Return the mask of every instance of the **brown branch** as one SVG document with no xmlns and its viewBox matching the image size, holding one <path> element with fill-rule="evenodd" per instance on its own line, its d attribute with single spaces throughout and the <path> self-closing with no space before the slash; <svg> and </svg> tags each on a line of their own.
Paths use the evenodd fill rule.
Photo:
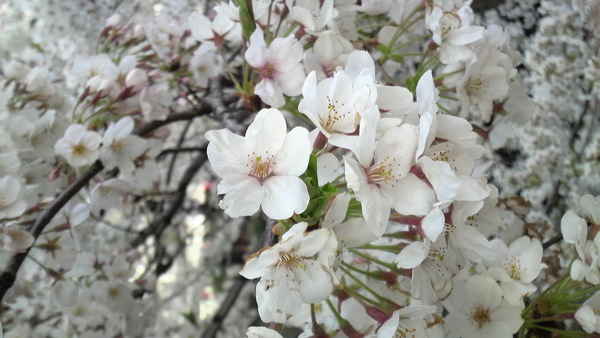
<svg viewBox="0 0 600 338">
<path fill-rule="evenodd" d="M 139 233 L 137 237 L 131 242 L 134 247 L 141 245 L 146 239 L 148 237 L 153 234 L 158 237 L 166 228 L 171 223 L 173 218 L 181 206 L 186 195 L 187 187 L 197 172 L 206 160 L 207 158 L 206 154 L 202 153 L 197 156 L 190 164 L 183 175 L 176 193 L 173 195 L 171 203 L 168 208 L 153 221 L 149 226 Z"/>
</svg>

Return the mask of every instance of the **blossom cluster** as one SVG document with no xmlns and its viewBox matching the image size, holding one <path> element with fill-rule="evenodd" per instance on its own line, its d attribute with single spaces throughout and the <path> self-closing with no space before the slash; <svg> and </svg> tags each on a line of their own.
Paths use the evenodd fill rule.
<svg viewBox="0 0 600 338">
<path fill-rule="evenodd" d="M 530 121 L 535 108 L 519 76 L 520 54 L 511 47 L 508 31 L 494 24 L 480 25 L 468 1 L 444 0 L 371 1 L 291 0 L 270 2 L 249 0 L 218 4 L 207 14 L 182 1 L 175 15 L 157 6 L 148 20 L 135 21 L 117 13 L 107 18 L 90 52 L 49 59 L 37 50 L 3 63 L 0 123 L 0 300 L 4 299 L 1 329 L 9 335 L 84 336 L 212 336 L 219 326 L 233 337 L 243 334 L 223 323 L 223 314 L 208 319 L 207 300 L 230 305 L 229 294 L 255 297 L 258 318 L 271 326 L 248 328 L 247 337 L 283 337 L 282 327 L 296 327 L 302 337 L 461 337 L 531 335 L 577 324 L 587 333 L 599 332 L 599 199 L 589 195 L 574 198 L 576 206 L 562 215 L 561 234 L 524 225 L 529 203 L 495 186 L 489 175 L 495 156 L 517 137 L 513 129 Z M 235 249 L 248 259 L 228 267 Z M 237 325 L 250 325 L 257 320 L 238 314 Z M 52 25 L 41 13 L 30 25 Z M 562 240 L 556 258 L 546 250 Z M 249 306 L 241 301 L 237 310 L 242 313 Z M 37 49 L 51 48 L 42 40 Z"/>
</svg>

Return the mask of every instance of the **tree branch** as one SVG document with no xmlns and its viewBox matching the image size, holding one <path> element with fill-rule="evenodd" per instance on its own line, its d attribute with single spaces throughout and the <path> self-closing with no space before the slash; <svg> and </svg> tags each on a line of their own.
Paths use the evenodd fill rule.
<svg viewBox="0 0 600 338">
<path fill-rule="evenodd" d="M 38 216 L 29 231 L 36 240 L 58 212 L 84 187 L 99 173 L 104 169 L 102 163 L 98 160 L 91 166 L 69 186 L 59 195 L 49 207 Z M 31 247 L 25 251 L 14 255 L 10 260 L 6 268 L 0 275 L 0 303 L 7 292 L 14 284 L 18 271 L 29 252 Z M 140 136 L 144 136 L 159 128 L 174 122 L 191 119 L 210 112 L 209 106 L 198 112 L 188 112 L 176 113 L 168 116 L 167 119 L 160 121 L 152 121 L 139 127 L 134 130 L 133 134 Z"/>
</svg>

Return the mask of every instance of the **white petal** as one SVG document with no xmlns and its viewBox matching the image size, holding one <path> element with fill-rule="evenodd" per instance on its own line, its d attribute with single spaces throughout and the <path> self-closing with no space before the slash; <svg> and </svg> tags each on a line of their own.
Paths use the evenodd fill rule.
<svg viewBox="0 0 600 338">
<path fill-rule="evenodd" d="M 219 183 L 218 188 L 219 193 L 226 193 L 220 205 L 227 215 L 234 218 L 244 216 L 250 216 L 258 211 L 261 203 L 265 197 L 265 190 L 257 180 L 248 176 L 233 176 L 223 180 Z"/>
<path fill-rule="evenodd" d="M 301 176 L 306 170 L 312 149 L 308 135 L 308 131 L 302 127 L 294 127 L 285 137 L 280 151 L 275 155 L 272 167 L 273 172 L 277 175 Z"/>
<path fill-rule="evenodd" d="M 210 142 L 207 148 L 207 155 L 213 169 L 220 177 L 226 177 L 230 175 L 248 175 L 249 171 L 247 153 L 245 152 L 244 139 L 241 135 L 237 135 L 226 129 L 208 131 L 205 135 L 206 139 Z"/>
<path fill-rule="evenodd" d="M 430 157 L 424 156 L 418 159 L 418 163 L 432 185 L 439 201 L 446 201 L 454 199 L 458 193 L 461 186 L 461 181 L 458 179 L 448 163 L 441 161 L 433 161 Z"/>
<path fill-rule="evenodd" d="M 441 209 L 435 206 L 422 220 L 421 226 L 423 230 L 425 235 L 434 243 L 443 230 L 444 228 L 445 218 L 443 213 Z"/>
<path fill-rule="evenodd" d="M 416 241 L 410 244 L 403 249 L 398 255 L 395 260 L 397 263 L 398 268 L 409 269 L 415 268 L 421 264 L 427 257 L 429 250 L 429 245 L 423 242 Z"/>
<path fill-rule="evenodd" d="M 257 84 L 254 90 L 255 94 L 260 97 L 263 102 L 269 105 L 274 108 L 279 108 L 285 104 L 285 100 L 283 96 L 282 90 L 276 82 L 271 79 L 264 78 Z"/>
<path fill-rule="evenodd" d="M 330 228 L 334 226 L 342 223 L 346 217 L 348 205 L 352 197 L 350 194 L 344 192 L 337 195 L 334 199 L 322 222 L 323 227 Z"/>
<path fill-rule="evenodd" d="M 400 214 L 407 215 L 425 216 L 431 210 L 432 206 L 436 199 L 434 190 L 433 190 L 424 182 L 411 173 L 394 185 L 396 190 L 400 192 L 394 200 L 393 208 Z"/>
<path fill-rule="evenodd" d="M 258 68 L 262 66 L 266 63 L 267 52 L 267 48 L 264 39 L 263 31 L 257 25 L 256 29 L 250 38 L 250 45 L 247 50 L 245 54 L 245 58 L 248 63 L 253 67 Z"/>
<path fill-rule="evenodd" d="M 290 217 L 295 213 L 302 213 L 306 208 L 310 199 L 308 193 L 305 183 L 299 177 L 285 176 L 275 176 L 268 179 L 264 182 L 264 188 L 265 194 L 261 205 L 264 212 L 267 216 L 273 219 L 286 219 Z"/>
<path fill-rule="evenodd" d="M 326 270 L 327 268 L 323 266 L 316 261 L 304 261 L 306 269 L 298 268 L 295 270 L 300 286 L 300 293 L 303 303 L 314 303 L 322 301 L 333 291 L 333 285 L 330 274 Z"/>
<path fill-rule="evenodd" d="M 245 135 L 245 143 L 248 154 L 258 156 L 274 156 L 280 151 L 287 134 L 285 119 L 279 110 L 272 108 L 268 109 L 262 109 L 256 116 L 254 120 L 249 126 Z"/>
</svg>

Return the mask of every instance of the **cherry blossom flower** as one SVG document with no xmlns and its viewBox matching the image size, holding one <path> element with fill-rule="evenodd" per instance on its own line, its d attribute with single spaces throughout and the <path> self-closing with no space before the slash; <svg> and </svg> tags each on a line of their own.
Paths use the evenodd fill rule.
<svg viewBox="0 0 600 338">
<path fill-rule="evenodd" d="M 73 124 L 68 127 L 63 137 L 57 141 L 54 147 L 55 153 L 64 157 L 71 166 L 78 167 L 91 164 L 97 160 L 99 155 L 99 147 L 102 140 L 101 136 L 95 132 L 87 130 L 83 125 L 77 124 Z"/>
<path fill-rule="evenodd" d="M 109 126 L 104 135 L 102 145 L 100 149 L 100 159 L 107 170 L 111 170 L 117 166 L 122 173 L 130 174 L 136 169 L 133 161 L 145 151 L 145 143 L 143 139 L 135 135 L 130 135 L 134 127 L 134 122 L 132 118 L 128 117 L 124 117 L 117 122 Z"/>
<path fill-rule="evenodd" d="M 261 80 L 256 86 L 254 91 L 261 99 L 264 102 L 275 108 L 283 106 L 285 102 L 283 95 L 294 96 L 301 94 L 302 90 L 302 85 L 305 79 L 304 71 L 301 62 L 303 53 L 301 44 L 291 35 L 286 38 L 275 38 L 267 48 L 263 32 L 258 26 L 250 38 L 250 45 L 245 54 L 246 61 L 260 72 Z"/>
<path fill-rule="evenodd" d="M 449 313 L 444 319 L 444 326 L 449 337 L 510 337 L 518 331 L 524 320 L 520 316 L 520 308 L 511 305 L 502 299 L 502 288 L 489 276 L 476 275 L 463 280 L 456 280 L 451 295 L 443 303 Z"/>
<path fill-rule="evenodd" d="M 503 290 L 504 299 L 515 306 L 521 306 L 523 297 L 534 293 L 538 289 L 532 282 L 538 277 L 541 270 L 547 267 L 546 264 L 541 263 L 543 252 L 542 246 L 538 239 L 534 239 L 524 236 L 511 243 L 509 247 L 500 239 L 496 239 L 491 242 L 498 257 L 489 263 L 490 268 L 488 274 L 500 282 Z"/>
<path fill-rule="evenodd" d="M 286 123 L 284 117 L 277 109 L 262 109 L 249 127 L 244 138 L 225 129 L 206 132 L 206 138 L 210 141 L 207 151 L 208 157 L 214 170 L 222 179 L 218 186 L 218 193 L 225 195 L 220 205 L 230 217 L 253 215 L 261 207 L 267 216 L 274 219 L 283 219 L 291 217 L 295 213 L 301 213 L 307 208 L 309 197 L 306 185 L 299 177 L 307 168 L 311 148 L 307 129 L 298 126 L 286 134 Z"/>
<path fill-rule="evenodd" d="M 282 236 L 282 241 L 273 247 L 264 249 L 247 260 L 240 274 L 248 279 L 261 278 L 256 288 L 259 314 L 263 321 L 283 323 L 290 317 L 299 311 L 303 303 L 308 304 L 322 301 L 331 293 L 338 282 L 331 267 L 337 247 L 337 241 L 332 230 L 328 229 L 319 229 L 307 233 L 307 222 L 302 222 L 295 225 Z"/>
</svg>

